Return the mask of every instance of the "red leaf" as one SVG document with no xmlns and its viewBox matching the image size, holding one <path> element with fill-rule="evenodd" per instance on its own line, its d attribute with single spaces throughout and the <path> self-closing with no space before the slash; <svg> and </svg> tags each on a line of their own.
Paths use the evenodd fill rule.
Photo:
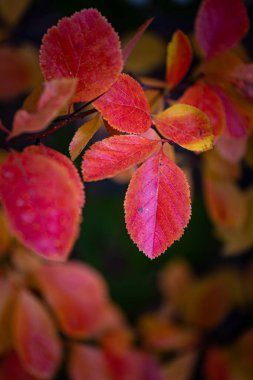
<svg viewBox="0 0 253 380">
<path fill-rule="evenodd" d="M 68 370 L 69 374 L 71 380 L 81 380 L 85 379 L 90 380 L 113 380 L 109 372 L 108 366 L 104 356 L 102 352 L 94 347 L 90 347 L 87 345 L 76 344 L 72 345 L 70 354 Z"/>
<path fill-rule="evenodd" d="M 209 59 L 235 46 L 244 36 L 247 32 L 249 27 L 249 21 L 246 9 L 243 0 L 204 0 L 199 9 L 195 27 L 196 38 L 206 57 Z"/>
<path fill-rule="evenodd" d="M 14 313 L 13 324 L 13 334 L 14 346 L 25 369 L 31 374 L 40 378 L 45 379 L 52 378 L 59 365 L 61 357 L 61 346 L 53 322 L 43 305 L 29 292 L 25 290 L 22 290 Z"/>
<path fill-rule="evenodd" d="M 37 104 L 36 110 L 34 113 L 30 113 L 25 110 L 20 110 L 16 112 L 14 119 L 13 128 L 9 135 L 9 139 L 19 135 L 23 133 L 34 133 L 39 132 L 46 128 L 50 123 L 59 113 L 64 106 L 67 105 L 75 93 L 77 83 L 75 79 L 65 79 L 60 79 L 45 83 L 44 91 L 41 95 Z"/>
<path fill-rule="evenodd" d="M 183 78 L 186 74 L 191 64 L 192 58 L 192 51 L 189 39 L 182 31 L 178 30 L 173 34 L 172 39 L 167 48 L 167 58 L 166 77 L 166 81 L 169 87 L 169 88 L 173 88 L 179 83 L 180 83 Z"/>
<path fill-rule="evenodd" d="M 56 161 L 66 169 L 68 173 L 69 178 L 73 183 L 75 185 L 76 191 L 76 198 L 77 204 L 79 207 L 83 207 L 85 202 L 84 186 L 81 180 L 78 172 L 76 168 L 73 164 L 68 157 L 53 149 L 47 147 L 41 144 L 42 145 L 35 145 L 27 147 L 25 151 L 34 154 L 38 154 L 47 157 L 51 158 Z"/>
<path fill-rule="evenodd" d="M 138 82 L 128 75 L 125 74 L 121 74 L 118 79 L 108 91 L 93 103 L 95 107 L 102 115 L 104 119 L 106 119 L 111 126 L 123 132 L 134 133 L 142 133 L 149 129 L 152 122 L 150 114 L 150 108 L 144 92 Z"/>
<path fill-rule="evenodd" d="M 34 274 L 40 290 L 53 310 L 60 324 L 62 330 L 69 336 L 77 337 L 90 335 L 95 332 L 100 328 L 104 321 L 105 315 L 107 312 L 108 300 L 107 289 L 103 279 L 97 272 L 87 265 L 71 262 L 67 264 L 56 264 L 41 266 Z"/>
<path fill-rule="evenodd" d="M 0 379 L 3 380 L 34 380 L 38 379 L 36 376 L 36 378 L 27 372 L 23 367 L 18 357 L 15 352 L 11 352 L 4 356 L 4 357 L 1 362 L 0 367 Z"/>
<path fill-rule="evenodd" d="M 117 353 L 110 352 L 106 352 L 107 363 L 111 370 L 113 379 L 118 380 L 165 380 L 165 379 L 159 366 L 152 356 L 137 350 L 127 350 L 121 354 Z"/>
<path fill-rule="evenodd" d="M 208 115 L 212 125 L 214 136 L 219 136 L 224 129 L 225 125 L 225 114 L 222 101 L 216 93 L 211 86 L 203 82 L 198 82 L 187 89 L 182 96 L 178 99 L 178 103 L 182 103 L 191 105 L 196 107 Z"/>
<path fill-rule="evenodd" d="M 114 30 L 111 25 L 96 9 L 85 9 L 76 13 L 70 17 L 66 17 L 59 21 L 57 25 L 48 30 L 47 34 L 43 38 L 40 54 L 40 63 L 43 74 L 46 80 L 65 77 L 79 78 L 77 90 L 74 100 L 75 102 L 92 100 L 106 91 L 114 83 L 122 69 L 123 63 L 118 35 Z"/>
<path fill-rule="evenodd" d="M 137 31 L 134 35 L 122 50 L 122 54 L 124 62 L 126 62 L 129 56 L 134 49 L 136 45 L 137 45 L 143 34 L 149 26 L 153 20 L 153 18 L 150 18 L 143 24 L 139 27 Z"/>
<path fill-rule="evenodd" d="M 159 140 L 151 140 L 141 136 L 131 135 L 122 135 L 118 136 L 113 136 L 96 143 L 88 150 L 86 152 L 83 157 L 82 170 L 84 181 L 90 181 L 99 180 L 112 177 L 118 173 L 131 167 L 143 161 L 158 149 L 160 144 Z"/>
<path fill-rule="evenodd" d="M 35 252 L 49 259 L 60 260 L 64 260 L 71 250 L 79 231 L 79 225 L 81 217 L 80 212 L 80 206 L 83 202 L 82 191 L 80 180 L 74 170 L 71 171 L 66 162 L 60 153 L 54 153 L 47 149 L 45 156 L 43 153 L 39 154 L 39 150 L 43 151 L 43 147 L 29 147 L 23 153 L 11 152 L 0 168 L 0 192 L 4 208 L 11 230 L 21 241 L 25 245 Z"/>
<path fill-rule="evenodd" d="M 181 104 L 176 104 L 163 111 L 154 118 L 154 123 L 162 134 L 169 139 L 187 149 L 195 151 L 204 151 L 210 149 L 213 143 L 213 138 L 212 127 L 209 119 L 206 114 L 201 111 L 197 108 L 189 105 Z"/>
<path fill-rule="evenodd" d="M 173 242 L 181 237 L 190 217 L 190 196 L 188 184 L 185 175 L 178 166 L 167 158 L 165 154 L 161 151 L 160 153 L 148 159 L 135 173 L 131 179 L 125 200 L 125 220 L 129 234 L 140 250 L 144 252 L 148 257 L 152 259 L 158 256 L 166 250 Z"/>
</svg>

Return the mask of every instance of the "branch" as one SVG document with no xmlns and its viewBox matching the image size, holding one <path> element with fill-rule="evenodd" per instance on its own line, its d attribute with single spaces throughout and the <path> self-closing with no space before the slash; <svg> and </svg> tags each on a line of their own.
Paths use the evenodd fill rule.
<svg viewBox="0 0 253 380">
<path fill-rule="evenodd" d="M 78 119 L 82 118 L 98 111 L 96 109 L 92 109 L 79 113 L 80 110 L 87 106 L 87 104 L 84 104 L 86 105 L 79 108 L 79 109 L 75 111 L 71 114 L 67 116 L 63 116 L 65 117 L 55 125 L 50 125 L 49 128 L 42 132 L 33 134 L 28 134 L 15 137 L 4 143 L 5 148 L 9 148 L 13 143 L 16 143 L 22 141 L 26 141 L 37 140 L 45 137 L 51 134 L 52 134 L 66 125 L 71 122 Z M 56 120 L 51 124 L 54 124 Z"/>
</svg>

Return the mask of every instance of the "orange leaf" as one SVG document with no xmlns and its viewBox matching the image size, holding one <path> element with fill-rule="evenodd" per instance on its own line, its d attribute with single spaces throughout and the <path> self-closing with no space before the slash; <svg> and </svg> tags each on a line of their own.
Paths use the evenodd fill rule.
<svg viewBox="0 0 253 380">
<path fill-rule="evenodd" d="M 141 251 L 145 253 L 148 257 L 152 259 L 158 256 L 166 250 L 173 242 L 181 237 L 188 223 L 190 216 L 190 197 L 188 184 L 184 174 L 178 166 L 168 159 L 164 153 L 161 151 L 149 159 L 136 171 L 131 180 L 126 194 L 125 203 L 125 219 L 128 231 L 131 237 Z"/>
<path fill-rule="evenodd" d="M 223 251 L 225 255 L 237 255 L 250 249 L 253 245 L 253 236 L 252 232 L 253 228 L 253 190 L 251 186 L 245 193 L 246 209 L 246 217 L 243 224 L 240 228 L 234 228 L 230 229 L 224 228 L 218 228 L 218 235 L 224 242 L 224 247 Z"/>
<path fill-rule="evenodd" d="M 213 141 L 212 127 L 209 119 L 206 114 L 201 111 L 197 108 L 189 105 L 177 104 L 168 108 L 154 118 L 154 123 L 162 134 L 167 138 L 187 149 L 195 151 L 204 151 L 209 149 L 212 147 Z"/>
<path fill-rule="evenodd" d="M 31 374 L 43 379 L 49 379 L 53 377 L 59 365 L 61 357 L 61 345 L 52 321 L 44 306 L 31 293 L 26 290 L 21 290 L 14 314 L 12 327 L 13 329 L 13 341 L 15 349 L 25 369 Z"/>
<path fill-rule="evenodd" d="M 178 99 L 177 103 L 188 104 L 194 106 L 198 108 L 202 111 L 207 114 L 211 122 L 214 136 L 217 136 L 221 134 L 225 127 L 225 114 L 222 101 L 216 93 L 211 86 L 203 82 L 200 81 L 195 84 L 187 89 L 182 96 Z"/>
<path fill-rule="evenodd" d="M 144 92 L 138 82 L 128 75 L 125 74 L 121 74 L 118 79 L 108 91 L 93 103 L 96 109 L 97 109 L 113 128 L 117 129 L 122 132 L 135 133 L 142 133 L 149 129 L 152 122 L 150 114 L 150 108 Z"/>
<path fill-rule="evenodd" d="M 177 30 L 173 35 L 172 39 L 167 48 L 167 58 L 166 77 L 166 81 L 170 89 L 174 87 L 179 84 L 186 74 L 191 64 L 192 58 L 192 51 L 189 39 L 181 30 Z"/>
<path fill-rule="evenodd" d="M 71 161 L 60 154 L 42 146 L 37 147 L 27 147 L 24 152 L 20 153 L 14 151 L 10 153 L 6 160 L 0 168 L 0 182 L 1 196 L 5 213 L 12 232 L 20 239 L 23 244 L 30 248 L 35 252 L 49 259 L 60 260 L 64 260 L 70 252 L 78 234 L 81 216 L 80 208 L 83 203 L 83 193 L 81 181 L 75 170 Z"/>
<path fill-rule="evenodd" d="M 102 352 L 96 348 L 86 345 L 76 344 L 71 346 L 70 357 L 69 359 L 68 370 L 71 380 L 81 380 L 85 379 L 90 380 L 112 380 L 107 363 L 105 357 Z"/>
<path fill-rule="evenodd" d="M 47 301 L 53 310 L 60 324 L 62 330 L 69 336 L 78 337 L 90 335 L 97 331 L 103 324 L 105 315 L 107 311 L 108 298 L 106 286 L 102 277 L 93 269 L 87 265 L 77 263 L 73 261 L 67 264 L 54 264 L 41 266 L 38 270 L 34 272 L 34 278 Z"/>
<path fill-rule="evenodd" d="M 83 157 L 82 170 L 84 181 L 93 181 L 113 177 L 118 173 L 142 162 L 157 150 L 160 145 L 159 140 L 152 140 L 141 136 L 131 135 L 122 135 L 110 137 L 94 144 L 90 149 L 86 151 Z"/>
<path fill-rule="evenodd" d="M 24 45 L 20 47 L 16 47 L 5 45 L 0 46 L 0 100 L 9 101 L 19 96 L 25 92 L 30 90 L 34 86 L 40 75 L 37 54 L 37 50 L 32 46 L 28 45 Z"/>
<path fill-rule="evenodd" d="M 197 15 L 195 28 L 196 38 L 204 53 L 205 57 L 209 59 L 235 46 L 244 36 L 247 32 L 249 27 L 249 21 L 246 9 L 243 0 L 204 0 L 201 5 Z"/>
<path fill-rule="evenodd" d="M 69 77 L 76 78 L 79 80 L 74 101 L 77 102 L 91 101 L 109 89 L 110 86 L 114 83 L 122 69 L 123 64 L 118 34 L 114 30 L 109 22 L 95 9 L 85 9 L 76 13 L 70 17 L 66 17 L 59 21 L 57 25 L 48 30 L 43 39 L 40 54 L 40 63 L 43 75 L 47 81 L 58 78 Z"/>
<path fill-rule="evenodd" d="M 8 226 L 7 226 L 4 214 L 0 208 L 0 257 L 3 255 L 5 255 L 7 250 L 10 246 L 12 241 L 12 237 L 9 230 Z"/>
<path fill-rule="evenodd" d="M 246 204 L 245 200 L 244 195 L 236 185 L 234 182 L 218 180 L 210 177 L 211 176 L 205 176 L 204 181 L 204 193 L 208 212 L 210 216 L 213 221 L 218 227 L 235 228 L 240 228 L 243 224 L 246 217 Z"/>
<path fill-rule="evenodd" d="M 72 161 L 73 161 L 78 157 L 89 141 L 96 132 L 100 127 L 102 122 L 101 121 L 100 115 L 98 115 L 86 122 L 80 127 L 78 129 L 74 135 L 69 146 L 69 150 Z"/>
<path fill-rule="evenodd" d="M 23 133 L 34 133 L 39 132 L 46 128 L 51 121 L 55 118 L 63 107 L 70 101 L 73 96 L 75 92 L 76 86 L 76 79 L 69 79 L 60 79 L 45 83 L 45 88 L 38 101 L 35 113 L 30 113 L 25 110 L 19 110 L 15 115 L 13 124 L 13 128 L 8 138 L 12 138 L 19 135 Z"/>
<path fill-rule="evenodd" d="M 10 348 L 12 344 L 12 339 L 10 325 L 9 321 L 12 317 L 13 311 L 13 306 L 15 302 L 16 294 L 14 288 L 9 280 L 0 272 L 0 292 L 1 296 L 0 301 L 0 355 L 5 354 Z M 1 379 L 1 374 L 0 377 Z"/>
</svg>

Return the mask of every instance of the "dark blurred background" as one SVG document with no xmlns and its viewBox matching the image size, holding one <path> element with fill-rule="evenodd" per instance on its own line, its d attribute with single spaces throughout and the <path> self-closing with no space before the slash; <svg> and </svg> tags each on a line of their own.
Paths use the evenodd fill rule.
<svg viewBox="0 0 253 380">
<path fill-rule="evenodd" d="M 103 273 L 108 282 L 112 297 L 124 310 L 132 322 L 144 311 L 155 309 L 160 302 L 157 286 L 157 274 L 162 266 L 171 259 L 183 257 L 193 265 L 194 270 L 198 273 L 204 273 L 219 265 L 225 260 L 229 263 L 239 265 L 246 265 L 251 255 L 250 251 L 239 258 L 224 259 L 220 253 L 221 245 L 214 235 L 213 228 L 205 211 L 200 183 L 199 160 L 192 155 L 194 164 L 193 170 L 194 186 L 192 216 L 189 226 L 181 240 L 177 242 L 160 257 L 152 261 L 140 253 L 128 236 L 124 223 L 123 201 L 127 185 L 120 185 L 108 180 L 86 185 L 87 200 L 83 216 L 83 222 L 80 237 L 75 247 L 72 257 L 82 260 L 94 266 Z M 8 42 L 15 45 L 25 41 L 31 42 L 39 47 L 44 33 L 61 18 L 81 9 L 91 7 L 96 8 L 105 15 L 121 36 L 136 29 L 147 19 L 154 16 L 154 20 L 149 29 L 157 34 L 164 42 L 168 42 L 176 29 L 181 29 L 187 33 L 192 33 L 194 25 L 194 20 L 200 1 L 190 0 L 110 0 L 106 1 L 98 0 L 38 0 L 31 3 L 22 19 L 13 31 Z M 42 141 L 68 155 L 68 146 L 73 133 L 73 128 L 68 126 Z M 20 98 L 11 102 L 2 102 L 0 106 L 1 118 L 9 129 L 13 115 L 17 108 L 21 106 L 24 98 Z M 165 70 L 164 65 L 149 74 L 163 79 Z M 245 41 L 251 55 L 253 49 L 251 33 Z M 251 19 L 253 14 L 253 3 L 249 0 L 247 4 Z M 148 53 L 152 56 L 152 47 Z M 78 168 L 81 160 L 77 160 Z"/>
</svg>

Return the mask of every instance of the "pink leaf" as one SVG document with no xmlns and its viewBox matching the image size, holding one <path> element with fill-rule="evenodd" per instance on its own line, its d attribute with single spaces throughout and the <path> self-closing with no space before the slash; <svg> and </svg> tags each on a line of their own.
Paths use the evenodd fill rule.
<svg viewBox="0 0 253 380">
<path fill-rule="evenodd" d="M 76 85 L 77 84 L 75 79 L 60 79 L 45 83 L 44 90 L 39 99 L 36 109 L 35 113 L 30 113 L 25 110 L 21 110 L 17 111 L 14 117 L 13 128 L 9 135 L 9 139 L 15 137 L 23 133 L 34 133 L 39 132 L 46 128 L 50 123 L 59 113 L 64 106 L 68 104 L 75 93 Z"/>
<path fill-rule="evenodd" d="M 40 54 L 40 63 L 43 74 L 46 80 L 65 77 L 77 78 L 79 80 L 76 94 L 74 100 L 76 102 L 92 100 L 106 91 L 107 91 L 117 78 L 122 69 L 123 64 L 118 34 L 114 30 L 111 25 L 96 9 L 85 9 L 76 13 L 70 17 L 66 17 L 59 21 L 57 25 L 48 30 L 47 34 L 43 38 Z"/>
<path fill-rule="evenodd" d="M 66 169 L 68 173 L 69 178 L 73 183 L 75 185 L 76 191 L 76 200 L 79 207 L 83 207 L 85 202 L 85 200 L 84 187 L 78 172 L 76 168 L 73 164 L 68 157 L 61 153 L 44 145 L 40 144 L 42 145 L 34 145 L 27 147 L 25 151 L 34 154 L 36 154 L 44 156 L 51 158 L 56 161 Z"/>
<path fill-rule="evenodd" d="M 137 45 L 143 34 L 149 26 L 153 20 L 153 18 L 150 18 L 143 24 L 139 27 L 137 31 L 134 35 L 122 50 L 122 54 L 124 62 L 126 62 L 129 56 L 134 49 L 136 45 Z"/>
<path fill-rule="evenodd" d="M 55 327 L 52 320 L 40 301 L 37 300 L 31 293 L 26 290 L 22 290 L 20 293 L 18 302 L 15 311 L 13 321 L 13 336 L 14 346 L 23 365 L 26 370 L 33 375 L 43 379 L 51 379 L 59 365 L 61 357 L 61 347 L 59 339 L 57 335 Z"/>
<path fill-rule="evenodd" d="M 232 137 L 225 129 L 225 133 L 218 138 L 215 146 L 220 155 L 226 160 L 232 163 L 235 163 L 240 161 L 244 155 L 246 151 L 247 138 L 240 138 Z"/>
<path fill-rule="evenodd" d="M 73 165 L 69 159 L 68 165 L 64 157 L 59 153 L 54 153 L 47 150 L 43 153 L 43 147 L 28 147 L 24 152 L 20 153 L 14 151 L 9 154 L 6 160 L 0 168 L 0 193 L 3 205 L 11 230 L 21 241 L 25 245 L 35 252 L 49 259 L 60 260 L 64 260 L 70 252 L 78 235 L 81 218 L 81 212 L 80 207 L 83 202 L 83 192 L 79 177 L 75 171 L 70 169 L 69 165 Z"/>
<path fill-rule="evenodd" d="M 204 0 L 199 9 L 195 27 L 196 37 L 197 40 L 204 53 L 205 57 L 209 59 L 235 46 L 244 36 L 247 32 L 249 27 L 249 21 L 246 9 L 243 0 Z"/>
<path fill-rule="evenodd" d="M 245 64 L 242 63 L 237 66 L 232 74 L 232 77 L 237 87 L 241 90 L 252 100 L 253 100 L 253 63 Z"/>
<path fill-rule="evenodd" d="M 102 277 L 93 269 L 87 265 L 81 264 L 73 261 L 67 264 L 54 264 L 42 266 L 34 273 L 35 279 L 41 292 L 53 310 L 60 324 L 62 330 L 68 335 L 74 337 L 78 337 L 90 335 L 97 331 L 103 323 L 107 312 L 108 298 L 106 285 Z"/>
<path fill-rule="evenodd" d="M 185 175 L 178 166 L 167 158 L 167 156 L 162 152 L 148 159 L 135 173 L 131 179 L 125 200 L 125 220 L 129 234 L 140 250 L 144 252 L 148 257 L 152 259 L 158 256 L 166 250 L 173 242 L 181 237 L 190 217 L 190 196 L 188 184 Z"/>
<path fill-rule="evenodd" d="M 128 75 L 124 74 L 121 74 L 118 79 L 108 91 L 93 103 L 96 109 L 97 109 L 113 128 L 117 129 L 122 132 L 135 133 L 142 133 L 148 130 L 152 122 L 150 114 L 150 109 L 148 101 L 142 88 L 137 81 Z"/>
<path fill-rule="evenodd" d="M 240 111 L 237 107 L 229 97 L 222 89 L 217 86 L 214 88 L 217 94 L 221 100 L 222 102 L 225 113 L 226 128 L 226 132 L 232 137 L 240 139 L 246 137 L 248 133 L 249 127 L 247 118 Z"/>
<path fill-rule="evenodd" d="M 77 344 L 73 345 L 72 344 L 69 361 L 68 370 L 71 380 L 83 380 L 84 378 L 88 380 L 113 380 L 109 372 L 108 366 L 106 362 L 105 357 L 101 351 L 93 347 L 86 345 Z"/>
<path fill-rule="evenodd" d="M 82 170 L 84 181 L 90 181 L 99 180 L 112 177 L 118 173 L 131 167 L 143 161 L 158 149 L 160 144 L 159 140 L 152 140 L 141 136 L 131 135 L 122 135 L 120 136 L 113 136 L 96 143 L 84 154 L 82 165 Z"/>
</svg>

